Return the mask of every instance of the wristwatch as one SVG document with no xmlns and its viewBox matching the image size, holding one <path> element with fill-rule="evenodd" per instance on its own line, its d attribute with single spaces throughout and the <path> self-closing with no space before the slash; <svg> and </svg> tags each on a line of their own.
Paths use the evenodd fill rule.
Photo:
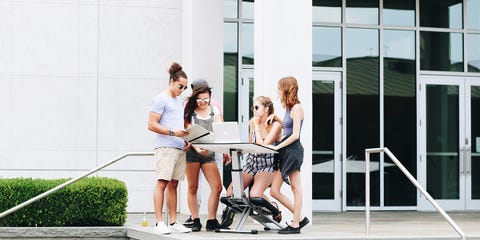
<svg viewBox="0 0 480 240">
<path fill-rule="evenodd" d="M 171 129 L 169 129 L 169 136 L 174 136 L 174 131 Z"/>
</svg>

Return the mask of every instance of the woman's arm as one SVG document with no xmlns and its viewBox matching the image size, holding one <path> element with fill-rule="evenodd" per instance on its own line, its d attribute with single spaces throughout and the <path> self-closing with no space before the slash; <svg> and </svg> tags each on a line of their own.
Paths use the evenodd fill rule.
<svg viewBox="0 0 480 240">
<path fill-rule="evenodd" d="M 276 141 L 278 140 L 282 130 L 282 125 L 278 122 L 273 122 L 272 126 L 266 136 L 261 136 L 261 133 L 257 133 L 260 135 L 257 135 L 257 139 L 256 143 L 258 144 L 265 145 L 271 145 Z"/>
</svg>

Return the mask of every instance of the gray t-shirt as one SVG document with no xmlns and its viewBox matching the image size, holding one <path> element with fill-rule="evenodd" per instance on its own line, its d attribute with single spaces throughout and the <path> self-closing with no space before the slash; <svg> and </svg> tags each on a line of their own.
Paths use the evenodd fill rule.
<svg viewBox="0 0 480 240">
<path fill-rule="evenodd" d="M 180 98 L 176 98 L 172 97 L 167 93 L 163 92 L 153 98 L 151 105 L 150 111 L 160 114 L 161 117 L 159 123 L 162 126 L 173 130 L 184 129 L 184 124 L 183 115 L 184 113 L 183 102 Z M 157 136 L 155 144 L 155 148 L 162 147 L 169 147 L 181 149 L 185 148 L 185 141 L 181 138 L 157 133 Z"/>
</svg>

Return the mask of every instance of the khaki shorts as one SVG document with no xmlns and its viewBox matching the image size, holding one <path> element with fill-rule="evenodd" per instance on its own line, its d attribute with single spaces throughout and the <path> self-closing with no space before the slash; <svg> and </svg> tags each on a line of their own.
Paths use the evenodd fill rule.
<svg viewBox="0 0 480 240">
<path fill-rule="evenodd" d="M 163 148 L 156 148 L 154 156 L 156 163 L 156 173 L 157 179 L 160 179 L 169 181 L 173 179 L 181 181 L 185 179 L 186 163 L 186 155 L 184 150 L 173 148 Z"/>
</svg>

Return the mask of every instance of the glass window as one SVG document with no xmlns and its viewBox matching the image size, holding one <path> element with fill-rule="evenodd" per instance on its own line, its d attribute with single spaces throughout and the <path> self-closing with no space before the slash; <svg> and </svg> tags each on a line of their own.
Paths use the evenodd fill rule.
<svg viewBox="0 0 480 240">
<path fill-rule="evenodd" d="M 238 47 L 237 43 L 238 31 L 236 23 L 224 23 L 224 89 L 223 96 L 224 106 L 229 106 L 228 108 L 224 108 L 224 117 L 225 121 L 237 121 L 238 111 L 238 88 L 237 84 L 238 74 Z"/>
<path fill-rule="evenodd" d="M 420 34 L 420 64 L 421 70 L 448 71 L 463 71 L 463 42 L 461 33 L 428 32 L 422 31 Z"/>
<path fill-rule="evenodd" d="M 384 51 L 384 119 L 384 145 L 388 147 L 398 157 L 413 176 L 416 176 L 416 140 L 417 136 L 416 131 L 416 90 L 415 85 L 416 81 L 415 60 L 415 31 L 384 30 Z M 384 180 L 384 202 L 385 206 L 415 206 L 417 202 L 416 199 L 416 189 L 388 157 L 385 157 Z"/>
<path fill-rule="evenodd" d="M 468 37 L 467 41 L 468 41 L 467 57 L 468 69 L 469 72 L 480 72 L 480 34 L 468 34 L 467 37 Z"/>
<path fill-rule="evenodd" d="M 379 116 L 379 49 L 378 30 L 370 29 L 362 29 L 348 28 L 346 31 L 346 40 L 347 76 L 346 89 L 347 93 L 346 108 L 346 119 L 347 139 L 346 148 L 347 169 L 351 166 L 360 165 L 364 164 L 365 148 L 369 148 L 373 146 L 379 146 L 380 127 Z M 365 206 L 365 200 L 364 171 L 352 170 L 356 168 L 351 168 L 350 172 L 347 171 L 347 206 Z M 379 171 L 371 171 L 371 202 L 372 206 L 377 206 L 380 204 Z M 372 169 L 376 166 L 378 170 L 379 155 L 376 154 L 372 156 Z"/>
<path fill-rule="evenodd" d="M 463 13 L 463 7 L 462 0 L 438 1 L 440 0 L 420 0 L 420 27 L 455 28 L 459 29 L 463 27 L 462 23 Z"/>
<path fill-rule="evenodd" d="M 346 23 L 371 24 L 378 25 L 379 0 L 364 0 L 360 1 L 356 0 L 346 0 Z"/>
<path fill-rule="evenodd" d="M 472 150 L 471 151 L 471 185 L 472 199 L 480 199 L 480 149 L 476 146 L 479 146 L 480 144 L 478 136 L 480 136 L 480 86 L 471 86 L 470 92 L 471 100 L 470 98 L 471 111 L 470 115 L 471 117 L 470 121 L 471 125 L 471 129 L 470 136 L 474 136 L 471 141 Z"/>
<path fill-rule="evenodd" d="M 426 148 L 427 190 L 434 199 L 458 199 L 460 187 L 459 182 L 459 117 L 460 112 L 459 107 L 459 87 L 452 85 L 426 85 L 426 129 L 427 139 Z"/>
<path fill-rule="evenodd" d="M 342 55 L 341 46 L 342 48 L 341 39 L 341 28 L 331 27 L 313 27 L 313 47 L 312 66 L 333 67 L 342 67 Z"/>
<path fill-rule="evenodd" d="M 254 24 L 252 23 L 243 23 L 242 25 L 241 46 L 242 60 L 242 64 L 254 64 Z"/>
<path fill-rule="evenodd" d="M 466 4 L 467 12 L 467 22 L 466 24 L 468 29 L 480 29 L 480 0 L 467 0 Z"/>
<path fill-rule="evenodd" d="M 335 108 L 334 81 L 312 81 L 312 100 L 314 108 L 313 115 L 313 122 L 317 124 L 313 124 L 312 155 L 312 163 L 313 169 L 322 169 L 320 170 L 312 171 L 312 182 L 320 184 L 313 184 L 312 189 L 312 199 L 335 199 L 335 177 L 334 164 L 328 164 L 334 162 L 335 154 L 334 150 L 335 136 L 335 120 L 334 116 Z"/>
<path fill-rule="evenodd" d="M 415 26 L 415 0 L 384 0 L 383 4 L 383 24 L 386 25 L 409 26 Z"/>
<path fill-rule="evenodd" d="M 242 19 L 254 19 L 254 0 L 243 0 L 242 3 Z"/>
<path fill-rule="evenodd" d="M 224 18 L 237 18 L 238 16 L 238 4 L 237 0 L 224 0 Z"/>
<path fill-rule="evenodd" d="M 342 11 L 342 1 L 340 0 L 313 0 L 312 3 L 313 7 L 312 10 L 312 14 L 313 22 L 324 22 L 341 23 Z"/>
</svg>

